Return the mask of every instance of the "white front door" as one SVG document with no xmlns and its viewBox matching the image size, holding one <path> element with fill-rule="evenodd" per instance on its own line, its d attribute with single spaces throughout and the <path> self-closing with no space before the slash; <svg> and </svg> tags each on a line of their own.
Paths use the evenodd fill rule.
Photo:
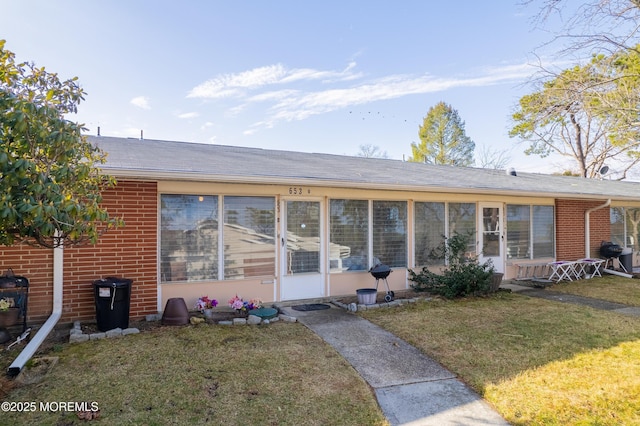
<svg viewBox="0 0 640 426">
<path fill-rule="evenodd" d="M 498 203 L 480 203 L 479 228 L 480 247 L 481 251 L 479 258 L 480 262 L 491 260 L 494 266 L 496 272 L 504 273 L 504 229 L 503 225 L 502 204 Z"/>
<path fill-rule="evenodd" d="M 324 274 L 325 266 L 322 236 L 322 201 L 314 201 L 284 199 L 282 203 L 281 212 L 282 221 L 281 236 L 281 300 L 291 300 L 323 297 L 325 293 L 324 288 Z"/>
</svg>

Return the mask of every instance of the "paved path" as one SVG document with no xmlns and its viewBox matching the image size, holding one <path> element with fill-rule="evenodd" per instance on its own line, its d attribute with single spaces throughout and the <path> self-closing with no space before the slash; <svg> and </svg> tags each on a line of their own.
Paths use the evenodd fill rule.
<svg viewBox="0 0 640 426">
<path fill-rule="evenodd" d="M 330 309 L 315 311 L 296 311 L 288 307 L 280 308 L 288 315 L 293 316 L 332 346 L 347 360 L 373 389 L 382 410 L 391 425 L 463 425 L 467 426 L 488 425 L 505 425 L 509 424 L 477 394 L 439 364 L 401 339 L 366 320 L 332 305 Z"/>
</svg>

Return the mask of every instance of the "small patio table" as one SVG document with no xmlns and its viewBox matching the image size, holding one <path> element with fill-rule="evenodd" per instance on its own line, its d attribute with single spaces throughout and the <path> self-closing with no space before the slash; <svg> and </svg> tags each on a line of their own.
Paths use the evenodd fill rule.
<svg viewBox="0 0 640 426">
<path fill-rule="evenodd" d="M 552 272 L 550 276 L 549 275 L 549 280 L 558 282 L 562 280 L 566 280 L 571 281 L 578 278 L 576 270 L 577 261 L 556 261 L 548 263 L 551 268 Z"/>
<path fill-rule="evenodd" d="M 580 270 L 578 271 L 580 276 L 584 275 L 588 279 L 593 278 L 596 276 L 602 277 L 601 272 L 602 265 L 607 261 L 603 259 L 597 259 L 585 258 L 583 259 L 579 259 L 578 261 L 580 265 Z M 586 267 L 591 266 L 593 267 L 593 272 L 587 273 Z"/>
</svg>

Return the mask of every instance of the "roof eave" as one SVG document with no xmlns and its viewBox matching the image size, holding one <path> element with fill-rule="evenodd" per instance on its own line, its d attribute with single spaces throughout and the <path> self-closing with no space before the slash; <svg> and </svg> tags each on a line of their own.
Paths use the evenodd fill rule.
<svg viewBox="0 0 640 426">
<path fill-rule="evenodd" d="M 609 195 L 577 194 L 579 193 L 564 194 L 545 192 L 529 192 L 507 189 L 475 188 L 469 188 L 381 183 L 360 182 L 329 179 L 324 180 L 315 178 L 303 177 L 248 176 L 210 174 L 199 172 L 184 172 L 132 169 L 102 168 L 103 171 L 117 178 L 143 179 L 157 181 L 217 182 L 228 183 L 291 185 L 294 180 L 298 184 L 302 183 L 309 186 L 324 186 L 340 188 L 350 188 L 376 190 L 389 190 L 413 192 L 438 193 L 452 193 L 511 196 L 528 197 L 542 197 L 546 198 L 605 200 L 613 198 Z M 612 197 L 617 200 L 626 200 L 626 197 Z"/>
</svg>

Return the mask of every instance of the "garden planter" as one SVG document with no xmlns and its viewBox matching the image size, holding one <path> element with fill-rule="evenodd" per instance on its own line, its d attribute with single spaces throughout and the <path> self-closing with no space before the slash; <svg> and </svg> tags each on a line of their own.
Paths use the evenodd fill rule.
<svg viewBox="0 0 640 426">
<path fill-rule="evenodd" d="M 490 288 L 490 292 L 492 293 L 498 291 L 499 287 L 501 284 L 503 277 L 504 273 L 493 273 Z"/>
<path fill-rule="evenodd" d="M 185 302 L 183 298 L 169 298 L 165 306 L 162 317 L 161 322 L 162 325 L 185 325 L 189 324 L 190 316 Z"/>
<path fill-rule="evenodd" d="M 12 307 L 5 311 L 0 311 L 0 328 L 3 328 L 15 325 L 17 322 L 19 316 L 20 310 L 18 307 Z"/>
<path fill-rule="evenodd" d="M 377 290 L 372 288 L 364 288 L 362 289 L 357 289 L 356 291 L 359 304 L 369 305 L 376 304 Z"/>
</svg>

